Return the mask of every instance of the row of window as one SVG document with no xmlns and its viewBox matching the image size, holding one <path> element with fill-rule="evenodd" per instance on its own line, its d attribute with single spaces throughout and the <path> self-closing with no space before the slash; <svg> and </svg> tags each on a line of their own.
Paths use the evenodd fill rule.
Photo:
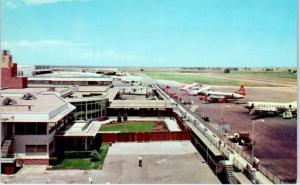
<svg viewBox="0 0 300 185">
<path fill-rule="evenodd" d="M 78 120 L 85 120 L 97 118 L 104 116 L 106 114 L 105 111 L 106 110 L 102 110 L 102 114 L 101 111 L 97 111 L 92 113 L 81 112 L 77 112 L 73 115 L 75 115 L 75 119 Z"/>
<path fill-rule="evenodd" d="M 75 107 L 76 105 L 76 112 L 91 110 L 99 110 L 105 107 L 103 106 L 105 105 L 101 105 L 101 102 L 98 102 L 93 101 L 89 102 L 77 102 L 72 103 Z"/>
<path fill-rule="evenodd" d="M 45 123 L 16 123 L 15 126 L 15 134 L 18 135 L 46 135 L 47 133 L 47 124 Z"/>
<path fill-rule="evenodd" d="M 26 145 L 25 148 L 25 153 L 46 153 L 47 151 L 47 145 Z"/>
<path fill-rule="evenodd" d="M 96 82 L 98 81 L 80 81 L 82 82 L 78 81 L 58 81 L 42 80 L 29 80 L 29 83 L 34 84 L 45 84 L 62 85 L 108 85 L 112 83 L 110 82 L 103 81 Z"/>
</svg>

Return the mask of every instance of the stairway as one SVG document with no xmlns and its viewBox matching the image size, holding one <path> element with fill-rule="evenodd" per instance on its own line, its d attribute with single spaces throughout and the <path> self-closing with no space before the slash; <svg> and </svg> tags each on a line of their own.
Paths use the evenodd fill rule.
<svg viewBox="0 0 300 185">
<path fill-rule="evenodd" d="M 225 168 L 227 176 L 227 178 L 229 182 L 229 183 L 234 184 L 238 184 L 238 182 L 235 177 L 233 173 L 235 172 L 234 170 L 234 166 L 232 165 L 226 165 Z"/>
<path fill-rule="evenodd" d="M 1 147 L 1 158 L 5 158 L 6 157 L 11 145 L 12 142 L 13 141 L 8 139 L 4 141 L 2 146 Z"/>
</svg>

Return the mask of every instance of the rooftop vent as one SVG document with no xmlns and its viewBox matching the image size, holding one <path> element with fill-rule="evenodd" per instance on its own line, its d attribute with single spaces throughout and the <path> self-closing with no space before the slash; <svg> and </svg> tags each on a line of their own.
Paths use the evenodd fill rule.
<svg viewBox="0 0 300 185">
<path fill-rule="evenodd" d="M 29 93 L 27 93 L 23 95 L 21 99 L 26 100 L 36 99 L 37 98 L 33 95 Z"/>
<path fill-rule="evenodd" d="M 17 102 L 16 101 L 12 99 L 7 97 L 8 98 L 4 98 L 1 103 L 2 106 L 13 105 L 17 104 Z"/>
</svg>

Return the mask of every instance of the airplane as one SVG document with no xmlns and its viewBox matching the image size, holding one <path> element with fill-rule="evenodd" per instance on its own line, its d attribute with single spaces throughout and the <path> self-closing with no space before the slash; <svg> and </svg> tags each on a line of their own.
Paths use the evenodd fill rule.
<svg viewBox="0 0 300 185">
<path fill-rule="evenodd" d="M 198 83 L 191 83 L 193 84 L 185 85 L 181 86 L 180 89 L 180 90 L 185 91 L 190 89 L 191 90 L 195 90 L 199 88 L 200 87 L 202 86 Z"/>
<path fill-rule="evenodd" d="M 244 107 L 246 108 L 250 111 L 249 112 L 250 115 L 258 113 L 273 113 L 278 114 L 283 113 L 283 117 L 286 118 L 290 118 L 294 115 L 297 113 L 297 101 L 293 101 L 293 102 L 286 103 L 270 102 L 248 102 L 246 106 Z"/>
<path fill-rule="evenodd" d="M 201 98 L 199 99 L 204 98 L 209 102 L 216 102 L 220 103 L 228 101 L 233 101 L 244 98 L 246 96 L 245 89 L 243 85 L 241 85 L 239 90 L 236 92 L 232 93 L 216 91 L 211 90 L 204 93 L 206 95 L 203 97 L 199 97 Z"/>
<path fill-rule="evenodd" d="M 202 85 L 202 87 L 196 90 L 192 90 L 188 91 L 188 95 L 194 96 L 199 95 L 203 95 L 204 94 L 208 91 L 212 90 L 213 89 L 209 86 L 207 86 L 203 87 Z"/>
</svg>

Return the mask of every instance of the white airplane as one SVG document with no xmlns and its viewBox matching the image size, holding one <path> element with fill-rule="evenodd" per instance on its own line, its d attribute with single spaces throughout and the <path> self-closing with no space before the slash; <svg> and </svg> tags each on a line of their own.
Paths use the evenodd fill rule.
<svg viewBox="0 0 300 185">
<path fill-rule="evenodd" d="M 188 91 L 188 95 L 194 96 L 198 95 L 202 95 L 211 90 L 213 89 L 209 86 L 204 86 L 206 87 L 200 87 L 200 88 L 196 90 L 192 90 Z"/>
<path fill-rule="evenodd" d="M 200 87 L 202 86 L 198 83 L 194 83 L 187 85 L 182 85 L 184 86 L 180 87 L 180 90 L 186 91 L 187 90 L 194 90 L 199 88 Z"/>
<path fill-rule="evenodd" d="M 247 108 L 249 111 L 250 116 L 252 114 L 264 112 L 267 113 L 280 113 L 289 112 L 296 113 L 297 111 L 297 101 L 295 101 L 288 103 L 269 102 L 256 102 L 252 101 L 254 102 L 248 102 L 246 106 L 244 107 Z"/>
<path fill-rule="evenodd" d="M 246 96 L 245 89 L 243 85 L 241 85 L 239 90 L 237 92 L 231 93 L 225 92 L 211 91 L 205 92 L 206 98 L 207 101 L 212 102 L 219 102 L 232 101 L 240 99 L 245 97 Z"/>
</svg>

